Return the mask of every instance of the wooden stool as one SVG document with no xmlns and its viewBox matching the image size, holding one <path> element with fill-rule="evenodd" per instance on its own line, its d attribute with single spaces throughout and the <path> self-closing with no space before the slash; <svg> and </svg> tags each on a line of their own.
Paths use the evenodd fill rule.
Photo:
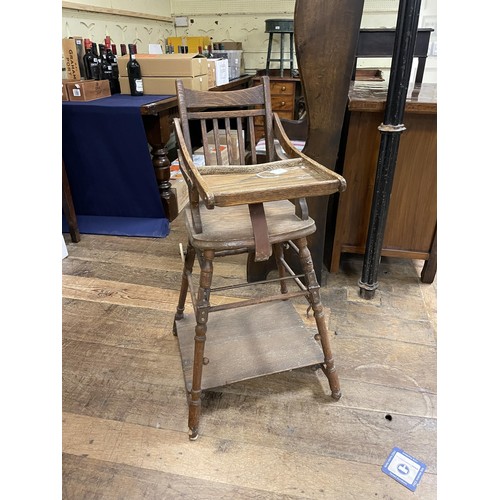
<svg viewBox="0 0 500 500">
<path fill-rule="evenodd" d="M 293 63 L 294 53 L 294 43 L 293 36 L 294 30 L 293 26 L 294 22 L 292 19 L 269 19 L 265 21 L 266 25 L 265 33 L 269 33 L 267 57 L 266 62 L 266 71 L 269 75 L 270 63 L 273 62 L 279 62 L 280 66 L 280 76 L 284 77 L 284 66 L 285 62 L 288 62 L 290 70 L 293 70 L 294 62 Z M 273 35 L 276 34 L 280 36 L 280 58 L 271 58 L 272 51 Z M 289 48 L 288 57 L 285 59 L 284 46 L 284 36 L 289 35 Z"/>
</svg>

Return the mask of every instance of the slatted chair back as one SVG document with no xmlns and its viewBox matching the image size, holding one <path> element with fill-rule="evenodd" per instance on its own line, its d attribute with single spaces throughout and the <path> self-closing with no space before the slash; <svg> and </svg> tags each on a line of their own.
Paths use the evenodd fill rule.
<svg viewBox="0 0 500 500">
<path fill-rule="evenodd" d="M 270 147 L 274 142 L 272 123 L 272 113 L 269 77 L 263 76 L 261 85 L 241 90 L 223 91 L 195 91 L 185 88 L 181 79 L 176 81 L 179 113 L 184 139 L 189 152 L 193 155 L 193 148 L 203 147 L 206 165 L 234 165 L 257 164 L 255 122 L 258 120 L 264 123 L 265 137 L 265 161 L 269 162 L 275 159 L 274 147 Z M 191 131 L 197 130 L 197 126 L 192 122 L 199 122 L 201 137 L 201 144 L 193 144 Z M 227 147 L 227 156 L 221 152 L 221 147 L 225 143 Z"/>
</svg>

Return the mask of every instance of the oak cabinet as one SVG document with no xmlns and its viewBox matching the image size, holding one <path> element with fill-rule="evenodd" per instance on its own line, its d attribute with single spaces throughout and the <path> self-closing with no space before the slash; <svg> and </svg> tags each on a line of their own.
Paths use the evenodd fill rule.
<svg viewBox="0 0 500 500">
<path fill-rule="evenodd" d="M 427 260 L 434 257 L 437 220 L 437 109 L 436 86 L 432 84 L 424 84 L 410 89 L 407 99 L 404 118 L 405 131 L 401 134 L 394 179 L 382 250 L 382 256 Z M 347 133 L 341 171 L 347 182 L 347 190 L 339 195 L 330 265 L 330 272 L 338 272 L 342 253 L 364 253 L 369 222 L 380 140 L 379 126 L 383 121 L 386 91 L 383 85 L 364 85 L 355 83 L 350 91 L 347 115 Z M 426 281 L 433 281 L 433 273 Z"/>
</svg>

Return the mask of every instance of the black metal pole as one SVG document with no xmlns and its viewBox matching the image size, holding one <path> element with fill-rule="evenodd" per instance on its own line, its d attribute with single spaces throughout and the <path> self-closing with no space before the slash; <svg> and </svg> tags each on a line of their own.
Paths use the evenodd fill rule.
<svg viewBox="0 0 500 500">
<path fill-rule="evenodd" d="M 384 117 L 384 121 L 379 127 L 381 138 L 373 196 L 361 278 L 358 283 L 360 290 L 360 296 L 366 299 L 372 299 L 378 286 L 377 278 L 388 211 L 401 133 L 405 130 L 403 119 L 416 39 L 421 0 L 400 0 L 397 22 L 389 83 Z"/>
</svg>

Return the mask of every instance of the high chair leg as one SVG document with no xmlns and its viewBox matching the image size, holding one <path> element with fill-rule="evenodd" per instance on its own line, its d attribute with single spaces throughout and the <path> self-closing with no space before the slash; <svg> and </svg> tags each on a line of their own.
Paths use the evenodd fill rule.
<svg viewBox="0 0 500 500">
<path fill-rule="evenodd" d="M 210 305 L 210 295 L 213 272 L 213 261 L 215 253 L 213 250 L 204 250 L 202 255 L 200 277 L 196 308 L 196 322 L 194 343 L 193 373 L 191 390 L 189 396 L 189 409 L 188 426 L 190 430 L 190 440 L 195 440 L 198 436 L 198 430 L 201 411 L 201 386 L 204 355 L 208 317 L 208 309 Z"/>
<path fill-rule="evenodd" d="M 179 297 L 178 304 L 175 316 L 175 320 L 181 320 L 184 316 L 183 311 L 184 313 L 185 302 L 187 294 L 188 288 L 188 275 L 192 272 L 195 256 L 195 249 L 188 242 L 188 245 L 184 262 L 181 286 Z M 174 329 L 175 327 L 175 321 L 174 323 Z"/>
<path fill-rule="evenodd" d="M 284 254 L 283 247 L 283 243 L 273 244 L 273 252 L 275 256 L 279 277 L 281 278 L 286 277 L 287 273 L 280 259 L 282 259 Z M 286 281 L 281 281 L 280 284 L 281 293 L 285 295 L 288 291 Z"/>
<path fill-rule="evenodd" d="M 340 384 L 337 372 L 335 367 L 334 360 L 330 344 L 329 336 L 320 295 L 320 287 L 317 281 L 310 252 L 307 246 L 307 238 L 302 238 L 295 241 L 295 243 L 299 249 L 299 256 L 302 268 L 305 275 L 305 283 L 310 293 L 308 299 L 313 310 L 316 323 L 324 356 L 324 362 L 322 369 L 328 380 L 330 388 L 332 392 L 331 396 L 336 401 L 340 399 L 341 395 Z"/>
</svg>

